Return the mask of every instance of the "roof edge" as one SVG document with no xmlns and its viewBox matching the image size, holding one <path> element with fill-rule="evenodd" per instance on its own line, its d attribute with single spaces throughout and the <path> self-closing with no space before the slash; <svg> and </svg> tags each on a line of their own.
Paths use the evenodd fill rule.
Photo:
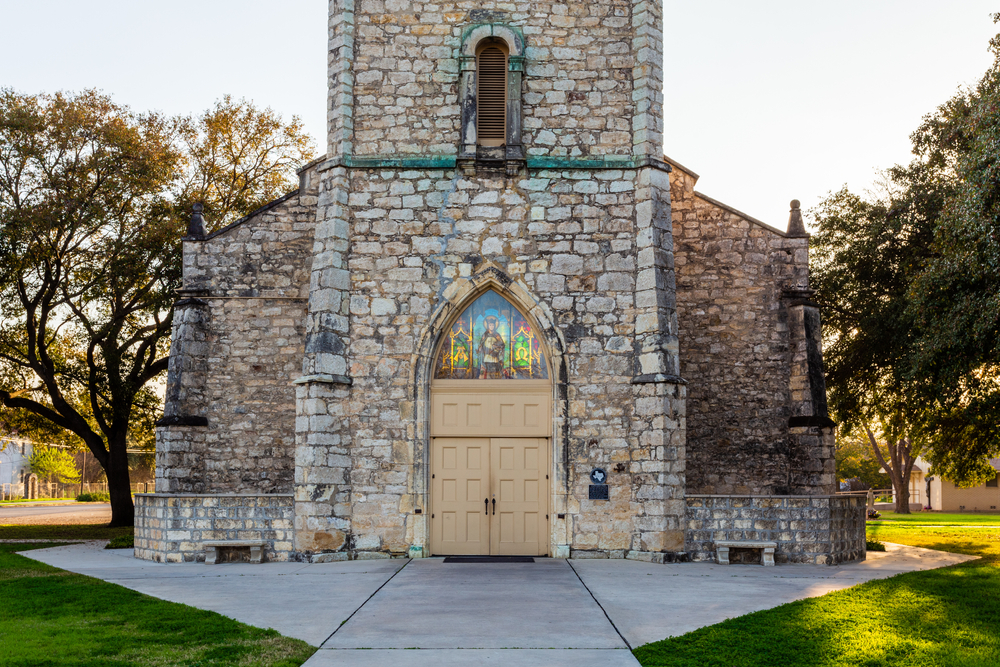
<svg viewBox="0 0 1000 667">
<path fill-rule="evenodd" d="M 786 232 L 761 221 L 733 207 L 712 198 L 695 190 L 694 195 L 729 212 L 739 216 L 744 219 L 765 229 L 778 235 L 783 238 L 802 238 L 800 237 L 790 237 Z"/>
<path fill-rule="evenodd" d="M 676 161 L 668 156 L 664 155 L 663 160 L 672 166 L 687 174 L 692 177 L 696 181 L 700 179 L 700 175 Z"/>
<path fill-rule="evenodd" d="M 298 195 L 301 190 L 297 188 L 283 196 L 268 203 L 255 210 L 243 217 L 226 226 L 207 235 L 198 241 L 207 241 L 215 238 L 243 224 L 252 218 L 268 211 Z"/>
<path fill-rule="evenodd" d="M 304 165 L 296 170 L 296 174 L 300 174 L 311 168 L 313 168 L 327 160 L 327 154 L 323 154 L 309 162 Z"/>
</svg>

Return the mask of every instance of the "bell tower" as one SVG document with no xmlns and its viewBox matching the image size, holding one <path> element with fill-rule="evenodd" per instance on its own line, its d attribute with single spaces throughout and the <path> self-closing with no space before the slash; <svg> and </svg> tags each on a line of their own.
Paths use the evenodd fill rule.
<svg viewBox="0 0 1000 667">
<path fill-rule="evenodd" d="M 331 558 L 394 553 L 427 554 L 434 512 L 429 480 L 432 463 L 429 368 L 451 312 L 488 281 L 509 301 L 526 304 L 553 354 L 549 453 L 548 554 L 567 557 L 575 550 L 661 555 L 683 550 L 685 385 L 679 375 L 668 171 L 662 156 L 662 5 L 643 1 L 493 3 L 479 10 L 464 2 L 423 3 L 406 0 L 330 0 L 327 156 L 316 172 L 319 188 L 303 373 L 297 388 L 295 507 L 296 551 Z M 590 471 L 608 470 L 608 500 L 589 499 Z"/>
</svg>

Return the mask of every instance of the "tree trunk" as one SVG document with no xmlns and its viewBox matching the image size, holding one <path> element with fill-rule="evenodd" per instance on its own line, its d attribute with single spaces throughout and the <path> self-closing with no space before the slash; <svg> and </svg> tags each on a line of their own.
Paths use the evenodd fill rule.
<svg viewBox="0 0 1000 667">
<path fill-rule="evenodd" d="M 126 433 L 122 432 L 109 439 L 109 447 L 108 464 L 106 471 L 112 512 L 111 527 L 134 526 L 134 506 L 131 494 L 126 438 Z"/>
<path fill-rule="evenodd" d="M 875 436 L 869 427 L 865 426 L 866 433 L 873 452 L 876 458 L 889 475 L 893 486 L 895 502 L 894 507 L 895 512 L 901 514 L 909 514 L 909 482 L 914 460 L 910 455 L 911 441 L 907 438 L 887 443 L 888 457 L 883 456 Z"/>
<path fill-rule="evenodd" d="M 897 485 L 896 477 L 894 475 L 893 482 L 895 489 L 895 502 L 894 511 L 898 514 L 910 514 L 909 500 L 910 496 L 909 485 L 909 480 L 900 478 L 900 483 Z"/>
</svg>

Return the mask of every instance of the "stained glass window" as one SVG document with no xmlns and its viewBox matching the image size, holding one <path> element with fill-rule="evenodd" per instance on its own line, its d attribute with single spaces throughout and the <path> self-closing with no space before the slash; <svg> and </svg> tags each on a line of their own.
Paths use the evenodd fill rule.
<svg viewBox="0 0 1000 667">
<path fill-rule="evenodd" d="M 487 291 L 469 305 L 448 331 L 437 361 L 435 371 L 435 379 L 548 379 L 548 371 L 540 342 L 527 319 L 509 302 L 494 291 Z"/>
</svg>

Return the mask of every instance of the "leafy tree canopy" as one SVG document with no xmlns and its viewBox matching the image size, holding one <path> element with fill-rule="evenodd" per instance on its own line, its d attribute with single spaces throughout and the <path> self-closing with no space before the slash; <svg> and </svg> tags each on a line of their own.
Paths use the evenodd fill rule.
<svg viewBox="0 0 1000 667">
<path fill-rule="evenodd" d="M 42 478 L 53 478 L 57 481 L 65 483 L 79 483 L 81 479 L 80 473 L 76 466 L 74 458 L 70 452 L 64 449 L 42 446 L 35 446 L 29 458 L 29 464 L 32 472 Z"/>
<path fill-rule="evenodd" d="M 45 436 L 54 429 L 70 432 L 92 452 L 108 476 L 114 526 L 133 522 L 126 447 L 151 447 L 154 417 L 162 407 L 154 385 L 166 368 L 174 293 L 181 279 L 180 242 L 191 202 L 204 201 L 217 227 L 225 224 L 296 187 L 294 168 L 312 158 L 309 142 L 296 118 L 286 126 L 274 112 L 226 97 L 199 118 L 179 118 L 137 113 L 92 90 L 80 94 L 26 95 L 3 89 L 0 93 L 0 401 L 4 409 L 0 417 L 20 433 Z"/>
<path fill-rule="evenodd" d="M 831 406 L 847 432 L 864 425 L 892 448 L 905 440 L 909 456 L 915 457 L 922 447 L 937 473 L 962 484 L 977 484 L 991 472 L 985 460 L 1000 451 L 1000 149 L 1000 35 L 989 43 L 996 60 L 975 88 L 961 91 L 926 118 L 911 138 L 915 159 L 908 165 L 887 169 L 879 186 L 863 198 L 845 189 L 828 197 L 814 212 L 820 230 L 813 238 L 813 277 L 824 312 L 827 339 L 826 356 Z"/>
<path fill-rule="evenodd" d="M 985 461 L 1000 451 L 1000 254 L 1000 34 L 989 43 L 996 60 L 974 89 L 963 91 L 927 118 L 914 137 L 914 145 L 926 162 L 939 165 L 953 185 L 953 194 L 944 202 L 934 230 L 933 253 L 913 282 L 909 310 L 922 324 L 922 334 L 915 352 L 913 375 L 928 383 L 938 408 L 929 423 L 934 436 L 932 456 L 936 471 L 946 477 L 978 483 L 995 474 Z"/>
</svg>

